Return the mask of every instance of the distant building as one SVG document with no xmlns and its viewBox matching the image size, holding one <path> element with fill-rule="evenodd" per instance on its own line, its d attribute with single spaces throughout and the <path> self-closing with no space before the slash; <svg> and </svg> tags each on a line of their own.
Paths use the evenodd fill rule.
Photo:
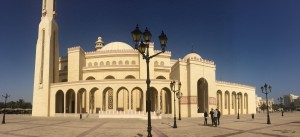
<svg viewBox="0 0 300 137">
<path fill-rule="evenodd" d="M 286 106 L 291 106 L 289 105 L 293 102 L 295 102 L 295 100 L 299 99 L 299 96 L 292 94 L 287 94 L 289 95 L 284 95 L 283 99 L 284 97 L 284 102 L 282 103 Z"/>
<path fill-rule="evenodd" d="M 256 95 L 256 110 L 257 112 L 261 112 L 262 111 L 261 108 L 262 105 L 265 104 L 267 105 L 266 101 L 267 103 L 266 99 L 263 99 L 263 98 Z M 268 103 L 269 109 L 270 112 L 274 110 L 273 109 L 274 99 L 272 98 L 270 99 L 268 99 Z"/>
</svg>

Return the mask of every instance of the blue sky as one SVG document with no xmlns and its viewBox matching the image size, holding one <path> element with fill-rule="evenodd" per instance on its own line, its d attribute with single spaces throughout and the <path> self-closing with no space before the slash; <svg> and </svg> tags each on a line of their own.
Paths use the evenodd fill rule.
<svg viewBox="0 0 300 137">
<path fill-rule="evenodd" d="M 74 0 L 70 1 L 62 0 L 57 0 L 57 20 L 59 27 L 59 33 L 60 55 L 66 55 L 68 47 L 79 45 L 86 51 L 94 51 L 94 43 L 100 35 L 105 43 L 120 41 L 133 45 L 130 33 L 138 23 L 143 30 L 147 26 L 152 33 L 154 42 L 159 50 L 157 37 L 163 29 L 169 38 L 167 49 L 172 52 L 172 59 L 182 58 L 191 51 L 193 46 L 194 51 L 204 58 L 215 61 L 217 67 L 216 74 L 217 80 L 221 80 L 254 86 L 259 96 L 266 97 L 260 92 L 260 87 L 266 83 L 273 87 L 273 92 L 268 96 L 276 98 L 289 93 L 300 95 L 300 1 L 296 0 L 219 0 L 191 0 L 187 1 L 175 0 L 153 0 L 149 1 L 131 0 Z M 16 100 L 22 97 L 26 101 L 32 101 L 33 76 L 37 35 L 41 14 L 42 0 L 7 0 L 0 3 L 0 42 L 1 46 L 0 55 L 0 92 L 3 96 L 6 92 L 12 96 L 8 100 Z"/>
</svg>

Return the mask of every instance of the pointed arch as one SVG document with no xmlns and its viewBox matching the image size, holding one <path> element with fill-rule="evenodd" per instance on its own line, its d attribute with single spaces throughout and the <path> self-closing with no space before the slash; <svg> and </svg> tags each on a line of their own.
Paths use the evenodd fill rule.
<svg viewBox="0 0 300 137">
<path fill-rule="evenodd" d="M 99 95 L 100 97 L 99 93 L 99 89 L 95 87 L 91 89 L 89 93 L 89 112 L 92 113 L 97 113 L 100 109 L 100 107 L 99 104 L 100 106 Z"/>
<path fill-rule="evenodd" d="M 151 107 L 151 111 L 153 112 L 158 110 L 158 92 L 156 88 L 152 87 L 150 87 L 149 91 L 150 89 L 150 93 Z"/>
<path fill-rule="evenodd" d="M 118 89 L 117 92 L 117 110 L 120 111 L 125 111 L 129 109 L 129 93 L 127 89 L 128 88 L 122 87 Z"/>
<path fill-rule="evenodd" d="M 206 79 L 204 78 L 200 78 L 197 83 L 197 100 L 198 104 L 197 104 L 199 109 L 199 113 L 205 113 L 203 112 L 208 111 L 208 83 Z"/>
<path fill-rule="evenodd" d="M 104 111 L 111 110 L 113 109 L 113 100 L 114 102 L 113 97 L 113 89 L 110 87 L 106 87 L 103 91 L 102 107 Z"/>
<path fill-rule="evenodd" d="M 167 114 L 171 114 L 172 112 L 172 95 L 171 90 L 167 88 L 163 88 L 160 93 L 160 108 L 161 112 Z"/>
<path fill-rule="evenodd" d="M 145 110 L 143 108 L 143 92 L 141 88 L 137 87 L 135 87 L 131 92 L 131 109 L 137 111 L 141 111 Z"/>
<path fill-rule="evenodd" d="M 225 111 L 227 108 L 227 112 L 229 116 L 230 114 L 230 95 L 229 91 L 225 91 Z"/>
<path fill-rule="evenodd" d="M 86 113 L 87 111 L 87 102 L 86 97 L 87 99 L 86 95 L 87 97 L 87 92 L 85 88 L 82 88 L 78 90 L 77 95 L 77 110 L 78 112 L 76 113 Z"/>
<path fill-rule="evenodd" d="M 62 90 L 58 90 L 56 93 L 55 100 L 55 113 L 64 113 L 64 94 Z"/>
<path fill-rule="evenodd" d="M 248 107 L 248 94 L 246 93 L 244 93 L 244 108 L 246 112 L 246 114 L 249 114 L 248 109 L 249 105 Z"/>
<path fill-rule="evenodd" d="M 237 102 L 236 93 L 234 90 L 232 93 L 232 109 L 234 109 L 234 114 L 237 114 L 237 105 L 236 100 Z"/>
<path fill-rule="evenodd" d="M 75 91 L 73 89 L 69 89 L 66 94 L 66 113 L 75 113 Z"/>
</svg>

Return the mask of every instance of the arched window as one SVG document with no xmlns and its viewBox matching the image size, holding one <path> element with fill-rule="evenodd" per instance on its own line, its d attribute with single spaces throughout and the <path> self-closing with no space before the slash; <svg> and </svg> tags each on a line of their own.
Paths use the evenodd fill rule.
<svg viewBox="0 0 300 137">
<path fill-rule="evenodd" d="M 92 63 L 90 63 L 92 62 L 88 63 L 88 67 L 92 67 Z"/>
<path fill-rule="evenodd" d="M 98 63 L 96 62 L 94 62 L 94 66 L 98 66 Z"/>
<path fill-rule="evenodd" d="M 106 65 L 109 66 L 110 64 L 109 60 L 108 62 L 107 60 Z"/>
<path fill-rule="evenodd" d="M 157 66 L 158 66 L 158 61 L 155 61 L 154 65 Z"/>
<path fill-rule="evenodd" d="M 121 61 L 120 60 L 118 64 L 120 65 L 123 65 L 123 62 Z"/>
<path fill-rule="evenodd" d="M 86 78 L 86 80 L 94 80 L 96 79 L 92 76 L 88 76 L 90 77 Z"/>
<path fill-rule="evenodd" d="M 100 63 L 100 66 L 103 66 L 104 64 L 104 62 L 102 60 Z"/>
<path fill-rule="evenodd" d="M 164 61 L 160 62 L 160 66 L 164 66 L 164 62 L 162 62 Z"/>
<path fill-rule="evenodd" d="M 155 79 L 167 79 L 163 76 L 159 76 Z"/>
<path fill-rule="evenodd" d="M 135 77 L 131 75 L 129 75 L 124 78 L 126 79 L 135 79 Z"/>
<path fill-rule="evenodd" d="M 113 76 L 109 75 L 110 76 L 106 76 L 105 79 L 115 79 Z"/>
<path fill-rule="evenodd" d="M 127 59 L 125 62 L 125 65 L 129 65 L 129 61 Z"/>
<path fill-rule="evenodd" d="M 113 60 L 112 65 L 116 65 L 116 61 L 114 61 Z"/>
<path fill-rule="evenodd" d="M 132 61 L 131 64 L 134 65 L 137 63 L 134 61 Z"/>
</svg>

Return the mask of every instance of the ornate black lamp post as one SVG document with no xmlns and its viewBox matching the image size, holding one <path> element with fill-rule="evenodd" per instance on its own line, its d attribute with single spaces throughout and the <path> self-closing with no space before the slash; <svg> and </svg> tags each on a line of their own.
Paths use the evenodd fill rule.
<svg viewBox="0 0 300 137">
<path fill-rule="evenodd" d="M 240 102 L 239 104 L 240 97 L 240 93 L 237 94 L 238 104 L 238 112 L 237 119 L 240 119 L 239 111 L 240 107 Z"/>
<path fill-rule="evenodd" d="M 4 111 L 3 117 L 2 124 L 5 124 L 5 120 L 6 108 L 6 102 L 8 97 L 11 97 L 6 93 L 5 97 L 4 95 L 1 96 L 5 98 Z"/>
<path fill-rule="evenodd" d="M 168 40 L 166 35 L 165 35 L 163 31 L 159 37 L 160 42 L 162 50 L 162 51 L 151 56 L 149 54 L 149 43 L 151 40 L 152 35 L 148 29 L 146 27 L 145 32 L 142 33 L 139 29 L 138 24 L 135 29 L 131 32 L 133 40 L 135 43 L 135 49 L 139 51 L 140 55 L 141 53 L 143 57 L 146 61 L 147 69 L 147 78 L 146 82 L 147 86 L 146 97 L 146 110 L 148 113 L 148 127 L 147 129 L 148 133 L 147 137 L 152 137 L 151 130 L 152 129 L 151 124 L 151 117 L 150 113 L 151 109 L 150 90 L 150 84 L 151 82 L 149 76 L 149 65 L 150 59 L 160 54 L 165 52 L 165 49 L 167 41 Z M 141 38 L 142 34 L 145 42 L 143 42 L 143 40 Z"/>
<path fill-rule="evenodd" d="M 271 124 L 269 114 L 269 107 L 268 103 L 269 105 L 268 101 L 267 94 L 271 92 L 271 86 L 266 84 L 263 86 L 261 86 L 262 93 L 266 94 L 266 98 L 267 108 L 267 124 Z"/>
<path fill-rule="evenodd" d="M 173 128 L 177 128 L 176 119 L 176 102 L 175 104 L 176 99 L 175 94 L 179 93 L 181 88 L 181 82 L 178 83 L 178 91 L 176 91 L 175 86 L 176 82 L 175 81 L 171 81 L 170 86 L 172 92 L 173 90 L 174 94 L 174 123 Z"/>
<path fill-rule="evenodd" d="M 178 85 L 179 89 L 177 93 L 176 94 L 176 95 L 178 99 L 179 105 L 179 119 L 177 120 L 181 120 L 181 98 L 183 94 L 182 94 L 180 89 L 181 87 L 181 82 L 180 81 Z"/>
<path fill-rule="evenodd" d="M 282 109 L 282 117 L 283 115 L 283 104 L 282 106 L 283 98 L 281 97 L 279 97 L 278 100 L 280 103 L 280 105 Z"/>
</svg>

